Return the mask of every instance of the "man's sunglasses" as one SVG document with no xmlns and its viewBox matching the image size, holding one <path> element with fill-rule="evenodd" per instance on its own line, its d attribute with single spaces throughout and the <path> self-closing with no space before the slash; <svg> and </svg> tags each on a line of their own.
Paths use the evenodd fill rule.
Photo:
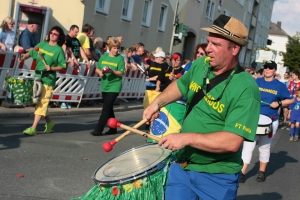
<svg viewBox="0 0 300 200">
<path fill-rule="evenodd" d="M 268 69 L 272 70 L 276 68 L 268 66 L 267 66 L 264 66 L 264 69 Z"/>
</svg>

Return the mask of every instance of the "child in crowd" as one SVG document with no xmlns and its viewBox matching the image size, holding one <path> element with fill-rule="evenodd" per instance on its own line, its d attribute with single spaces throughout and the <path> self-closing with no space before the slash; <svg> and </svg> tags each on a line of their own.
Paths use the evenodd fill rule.
<svg viewBox="0 0 300 200">
<path fill-rule="evenodd" d="M 299 138 L 299 134 L 300 116 L 300 88 L 298 88 L 297 87 L 296 92 L 295 102 L 289 106 L 288 120 L 289 118 L 291 123 L 290 128 L 290 139 L 288 140 L 292 141 L 297 142 Z"/>
</svg>

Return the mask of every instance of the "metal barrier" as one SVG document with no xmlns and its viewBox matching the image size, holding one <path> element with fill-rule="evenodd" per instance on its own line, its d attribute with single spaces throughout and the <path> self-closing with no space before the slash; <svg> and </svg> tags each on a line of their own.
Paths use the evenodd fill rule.
<svg viewBox="0 0 300 200">
<path fill-rule="evenodd" d="M 133 71 L 131 69 L 127 70 L 126 75 L 122 77 L 123 84 L 122 89 L 118 97 L 116 97 L 120 99 L 131 98 L 139 98 L 144 97 L 145 93 L 146 86 L 145 83 L 145 76 L 139 70 Z M 84 93 L 82 97 L 82 100 L 95 100 L 102 99 L 100 87 L 101 87 L 101 79 L 97 73 L 95 71 L 96 67 L 96 63 L 95 65 L 91 65 L 91 67 L 87 85 L 86 86 Z"/>
<path fill-rule="evenodd" d="M 97 64 L 96 62 L 95 64 L 91 64 L 89 73 L 88 77 L 89 77 L 87 82 L 86 87 L 82 96 L 82 100 L 95 100 L 102 99 L 100 88 L 101 84 L 101 79 L 97 73 L 95 72 Z"/>
<path fill-rule="evenodd" d="M 129 70 L 128 69 L 125 77 L 123 77 L 123 84 L 122 89 L 118 97 L 119 98 L 137 98 L 137 99 L 144 95 L 146 89 L 145 80 L 145 76 L 138 70 L 135 71 Z"/>
<path fill-rule="evenodd" d="M 56 85 L 54 91 L 51 101 L 64 102 L 75 102 L 79 104 L 82 100 L 97 100 L 102 98 L 100 89 L 101 85 L 101 79 L 95 71 L 96 69 L 97 63 L 92 63 L 89 69 L 87 68 L 85 63 L 80 63 L 80 68 L 72 68 L 67 62 L 67 68 L 57 73 Z M 36 65 L 36 61 L 31 58 L 21 62 L 17 62 L 18 53 L 0 52 L 0 99 L 5 99 L 7 94 L 5 87 L 6 87 L 5 77 L 8 76 L 16 77 L 33 78 L 35 73 Z M 144 96 L 145 92 L 145 77 L 138 69 L 137 71 L 127 70 L 126 74 L 123 78 L 123 86 L 118 98 L 140 98 Z"/>
<path fill-rule="evenodd" d="M 7 85 L 5 81 L 5 77 L 8 76 L 13 76 L 14 74 L 15 67 L 18 62 L 17 61 L 18 54 L 17 53 L 7 52 L 0 52 L 0 99 L 5 99 L 7 95 L 6 87 Z"/>
<path fill-rule="evenodd" d="M 73 68 L 67 63 L 66 68 L 57 73 L 56 85 L 54 89 L 53 95 L 51 101 L 64 102 L 73 102 L 80 103 L 83 92 L 88 78 L 89 70 L 84 63 L 80 63 L 79 68 Z M 14 75 L 20 77 L 33 77 L 35 72 L 36 66 L 36 61 L 31 58 L 17 64 Z"/>
</svg>

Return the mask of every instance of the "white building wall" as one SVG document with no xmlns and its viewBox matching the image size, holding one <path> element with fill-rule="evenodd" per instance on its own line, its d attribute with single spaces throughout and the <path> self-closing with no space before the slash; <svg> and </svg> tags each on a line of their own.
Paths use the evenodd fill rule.
<svg viewBox="0 0 300 200">
<path fill-rule="evenodd" d="M 275 35 L 269 35 L 268 39 L 272 40 L 272 44 L 267 46 L 269 48 L 277 51 L 277 55 L 275 61 L 277 64 L 277 72 L 283 75 L 286 70 L 285 66 L 284 68 L 283 56 L 281 56 L 279 52 L 286 52 L 286 45 L 288 41 L 288 37 L 287 36 Z"/>
</svg>

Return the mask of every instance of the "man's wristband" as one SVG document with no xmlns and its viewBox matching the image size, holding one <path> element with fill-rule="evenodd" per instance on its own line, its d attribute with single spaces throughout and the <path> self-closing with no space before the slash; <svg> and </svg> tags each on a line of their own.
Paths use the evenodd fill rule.
<svg viewBox="0 0 300 200">
<path fill-rule="evenodd" d="M 279 99 L 278 103 L 280 107 L 282 104 L 282 103 Z"/>
</svg>

